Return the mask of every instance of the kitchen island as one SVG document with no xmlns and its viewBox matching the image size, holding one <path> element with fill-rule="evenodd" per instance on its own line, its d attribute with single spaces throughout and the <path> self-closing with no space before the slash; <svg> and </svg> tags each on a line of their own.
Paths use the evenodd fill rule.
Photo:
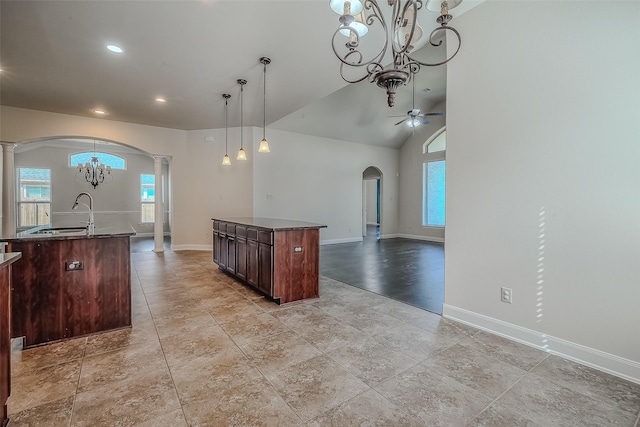
<svg viewBox="0 0 640 427">
<path fill-rule="evenodd" d="M 213 218 L 213 260 L 221 270 L 236 277 L 277 302 L 283 303 L 319 297 L 319 229 L 327 226 L 313 223 L 279 219 L 248 217 L 240 218 Z"/>
<path fill-rule="evenodd" d="M 2 405 L 2 419 L 0 425 L 4 427 L 8 422 L 7 400 L 10 396 L 11 372 L 11 346 L 10 323 L 11 293 L 11 276 L 12 264 L 21 258 L 21 253 L 0 253 L 0 405 Z"/>
<path fill-rule="evenodd" d="M 23 253 L 20 268 L 12 271 L 11 321 L 12 337 L 24 337 L 24 348 L 90 334 L 131 326 L 131 298 L 130 237 L 136 232 L 130 227 L 98 227 L 90 233 L 84 228 L 61 228 L 37 227 L 18 234 L 15 238 L 5 238 L 0 240 L 6 242 L 8 251 Z"/>
</svg>

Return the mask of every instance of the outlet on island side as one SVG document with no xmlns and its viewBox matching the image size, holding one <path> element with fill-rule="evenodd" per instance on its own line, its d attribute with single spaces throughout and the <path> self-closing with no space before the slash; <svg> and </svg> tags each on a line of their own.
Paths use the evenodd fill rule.
<svg viewBox="0 0 640 427">
<path fill-rule="evenodd" d="M 501 301 L 507 303 L 512 303 L 512 290 L 511 288 L 501 287 Z"/>
</svg>

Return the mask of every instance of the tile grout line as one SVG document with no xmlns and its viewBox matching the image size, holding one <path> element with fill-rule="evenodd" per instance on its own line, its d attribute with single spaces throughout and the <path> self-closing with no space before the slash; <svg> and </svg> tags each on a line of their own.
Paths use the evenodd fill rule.
<svg viewBox="0 0 640 427">
<path fill-rule="evenodd" d="M 528 370 L 526 370 L 524 374 L 516 381 L 510 386 L 506 389 L 492 401 L 481 411 L 469 421 L 466 425 L 469 426 L 471 422 L 481 415 L 483 413 L 490 407 L 495 403 L 509 391 L 525 378 L 526 376 L 530 374 L 533 369 L 534 369 L 542 363 L 548 358 L 550 354 L 548 352 L 547 355 L 541 360 Z"/>
<path fill-rule="evenodd" d="M 200 298 L 196 298 L 199 303 L 214 320 L 221 329 L 234 344 L 246 359 L 249 364 L 256 369 L 271 388 L 299 419 L 302 424 L 297 425 L 304 425 L 305 422 L 295 409 L 289 404 L 279 392 L 263 371 L 253 362 L 249 356 L 223 326 L 223 323 L 228 323 L 234 320 L 230 320 L 226 322 L 220 323 L 210 311 L 200 303 Z M 250 298 L 240 292 L 228 283 L 225 283 L 228 287 L 239 294 L 248 301 L 252 302 Z M 276 317 L 276 320 L 293 333 L 296 331 L 291 330 L 288 326 L 281 322 Z M 257 306 L 264 312 L 258 315 L 266 314 L 271 314 L 262 308 L 262 307 Z M 282 332 L 267 336 L 272 337 L 286 332 Z M 250 382 L 248 379 L 243 385 L 244 385 Z M 245 317 L 244 315 L 239 317 Z"/>
<path fill-rule="evenodd" d="M 640 427 L 640 412 L 639 410 L 638 415 L 635 422 L 634 427 Z"/>
<path fill-rule="evenodd" d="M 76 389 L 75 389 L 73 402 L 71 408 L 71 412 L 69 422 L 69 427 L 73 426 L 73 420 L 75 412 L 76 406 L 76 402 L 78 397 L 80 381 L 82 376 L 82 370 L 84 366 L 84 360 L 85 362 L 88 340 L 87 336 L 84 338 L 85 342 L 83 352 L 80 364 L 80 367 L 78 375 L 78 379 L 76 383 Z"/>
<path fill-rule="evenodd" d="M 143 289 L 143 293 L 147 307 L 151 316 L 152 321 L 154 326 L 162 354 L 173 386 L 176 397 L 180 406 L 180 409 L 183 415 L 185 422 L 189 426 L 186 415 L 184 411 L 184 405 L 183 405 L 175 383 L 171 369 L 166 358 L 166 355 L 157 329 L 156 320 L 153 316 L 149 307 L 149 304 L 144 293 L 144 287 Z M 151 420 L 160 416 L 165 415 L 173 411 L 169 411 L 165 413 L 150 419 Z M 140 284 L 142 288 L 142 283 L 140 283 Z"/>
</svg>

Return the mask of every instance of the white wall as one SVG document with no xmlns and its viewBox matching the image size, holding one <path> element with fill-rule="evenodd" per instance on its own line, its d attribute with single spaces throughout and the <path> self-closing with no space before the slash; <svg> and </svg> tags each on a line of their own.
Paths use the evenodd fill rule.
<svg viewBox="0 0 640 427">
<path fill-rule="evenodd" d="M 447 145 L 447 235 L 445 251 L 445 315 L 455 317 L 593 364 L 640 382 L 640 261 L 640 102 L 640 24 L 640 2 L 488 1 L 457 19 L 455 25 L 464 37 L 462 51 L 448 66 Z M 513 288 L 513 304 L 500 303 L 500 286 Z M 615 16 L 615 23 L 606 25 L 609 16 Z"/>
<path fill-rule="evenodd" d="M 256 155 L 254 162 L 253 202 L 254 216 L 261 217 L 282 218 L 320 223 L 329 227 L 321 230 L 321 242 L 326 243 L 362 240 L 362 173 L 368 166 L 375 166 L 382 171 L 382 217 L 381 234 L 392 235 L 397 231 L 398 175 L 398 150 L 371 146 L 281 131 L 271 129 L 267 135 L 272 153 Z M 255 132 L 254 147 L 258 145 L 261 138 L 261 132 Z"/>
<path fill-rule="evenodd" d="M 423 151 L 424 143 L 445 125 L 446 116 L 433 116 L 428 118 L 429 124 L 415 128 L 415 132 L 402 146 L 400 152 L 400 167 L 401 173 L 400 177 L 399 234 L 403 237 L 443 242 L 445 234 L 445 229 L 440 227 L 426 227 L 422 225 L 423 165 L 425 158 Z M 432 112 L 446 112 L 446 102 L 443 101 L 432 108 Z"/>
<path fill-rule="evenodd" d="M 141 224 L 140 219 L 140 174 L 154 174 L 154 161 L 149 155 L 115 152 L 112 153 L 126 159 L 126 170 L 112 170 L 112 179 L 108 178 L 94 189 L 84 178 L 82 174 L 78 176 L 77 169 L 68 167 L 69 156 L 80 151 L 56 147 L 41 147 L 27 151 L 15 153 L 15 167 L 24 167 L 49 168 L 51 172 L 52 199 L 51 204 L 51 222 L 53 226 L 63 226 L 78 225 L 88 219 L 87 209 L 82 207 L 78 210 L 71 210 L 71 206 L 79 192 L 89 192 L 94 200 L 94 212 L 97 226 L 130 224 L 139 233 L 153 233 L 153 224 Z M 168 203 L 165 207 L 165 231 L 169 231 L 168 220 Z M 167 171 L 166 164 L 162 171 L 166 181 Z M 101 151 L 111 152 L 108 148 Z"/>
<path fill-rule="evenodd" d="M 259 155 L 256 149 L 252 150 L 253 129 L 245 127 L 244 144 L 247 155 L 247 161 L 236 161 L 236 156 L 240 146 L 240 128 L 228 128 L 228 154 L 231 160 L 231 166 L 222 166 L 221 162 L 225 153 L 225 129 L 187 131 L 187 143 L 184 157 L 188 159 L 189 166 L 188 171 L 183 171 L 190 177 L 184 185 L 174 190 L 175 203 L 183 207 L 181 220 L 187 224 L 182 243 L 184 248 L 200 248 L 211 247 L 212 217 L 246 217 L 252 215 L 252 202 L 253 166 L 255 157 Z M 204 141 L 206 136 L 214 136 L 214 143 Z"/>
<path fill-rule="evenodd" d="M 369 166 L 377 166 L 383 173 L 382 233 L 393 235 L 397 229 L 398 150 L 375 147 L 273 130 L 267 130 L 272 152 L 264 155 L 256 152 L 262 133 L 261 129 L 246 127 L 244 135 L 245 147 L 249 160 L 243 163 L 234 159 L 240 144 L 239 128 L 229 128 L 229 154 L 232 160 L 232 167 L 222 167 L 221 162 L 225 152 L 225 129 L 185 131 L 2 106 L 0 110 L 0 140 L 22 142 L 59 136 L 87 136 L 113 141 L 134 147 L 146 152 L 166 156 L 170 159 L 171 191 L 171 219 L 172 245 L 174 249 L 207 249 L 211 247 L 211 217 L 258 216 L 277 217 L 322 223 L 331 227 L 322 231 L 321 239 L 332 241 L 345 241 L 361 239 L 362 204 L 362 172 Z M 204 142 L 207 136 L 214 136 L 214 143 Z M 272 199 L 266 200 L 266 194 L 273 195 Z"/>
</svg>

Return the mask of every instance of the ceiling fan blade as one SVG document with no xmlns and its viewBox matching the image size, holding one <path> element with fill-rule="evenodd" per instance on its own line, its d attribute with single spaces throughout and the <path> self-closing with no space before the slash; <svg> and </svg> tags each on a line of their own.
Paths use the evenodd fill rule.
<svg viewBox="0 0 640 427">
<path fill-rule="evenodd" d="M 406 114 L 402 115 L 388 116 L 386 117 L 388 118 L 393 118 L 402 117 L 406 117 Z"/>
<path fill-rule="evenodd" d="M 443 114 L 443 112 L 434 112 L 432 113 L 424 113 L 420 115 L 422 116 L 442 116 Z"/>
<path fill-rule="evenodd" d="M 395 126 L 396 126 L 404 122 L 405 120 L 406 122 L 406 118 L 402 120 L 396 123 L 395 122 Z"/>
<path fill-rule="evenodd" d="M 423 125 L 425 125 L 429 123 L 430 122 L 426 119 L 422 117 L 420 117 L 418 118 Z"/>
</svg>

